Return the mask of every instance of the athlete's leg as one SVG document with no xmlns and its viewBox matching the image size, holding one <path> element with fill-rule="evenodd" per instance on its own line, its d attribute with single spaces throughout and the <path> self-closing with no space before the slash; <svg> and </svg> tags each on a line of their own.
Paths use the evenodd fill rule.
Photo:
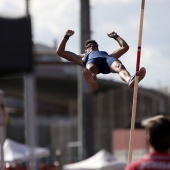
<svg viewBox="0 0 170 170">
<path fill-rule="evenodd" d="M 97 79 L 96 75 L 97 75 L 99 71 L 95 64 L 91 63 L 90 63 L 86 65 L 86 68 L 92 72 L 92 74 L 95 78 L 96 79 Z"/>
<path fill-rule="evenodd" d="M 128 83 L 131 77 L 130 73 L 126 70 L 125 66 L 118 60 L 114 61 L 110 67 L 111 72 L 116 73 L 118 73 L 120 77 L 124 82 Z"/>
<path fill-rule="evenodd" d="M 96 74 L 97 75 L 99 71 L 97 67 L 92 63 L 88 63 L 90 64 L 87 64 L 86 68 L 83 69 L 83 76 L 84 78 L 95 91 L 98 87 L 97 80 Z"/>
<path fill-rule="evenodd" d="M 125 66 L 118 60 L 116 61 L 114 61 L 110 67 L 111 71 L 111 72 L 115 73 L 114 72 L 119 74 L 120 78 L 127 83 L 128 83 L 129 88 L 133 89 L 134 88 L 135 76 L 133 76 L 131 77 L 130 73 L 126 70 Z M 142 67 L 139 72 L 139 81 L 138 83 L 145 77 L 146 73 L 146 69 L 143 67 Z"/>
</svg>

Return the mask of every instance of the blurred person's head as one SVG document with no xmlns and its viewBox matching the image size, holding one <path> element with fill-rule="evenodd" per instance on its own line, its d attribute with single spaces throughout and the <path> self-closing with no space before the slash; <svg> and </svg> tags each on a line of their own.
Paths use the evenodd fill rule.
<svg viewBox="0 0 170 170">
<path fill-rule="evenodd" d="M 150 120 L 146 125 L 146 134 L 148 143 L 149 143 L 154 151 L 163 152 L 167 152 L 170 148 L 170 120 L 166 118 L 162 117 L 161 118 L 153 119 L 155 120 Z"/>
</svg>

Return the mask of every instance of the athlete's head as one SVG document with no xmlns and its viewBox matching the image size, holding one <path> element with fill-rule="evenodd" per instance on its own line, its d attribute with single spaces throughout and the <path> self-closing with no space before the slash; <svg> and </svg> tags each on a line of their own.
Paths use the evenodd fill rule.
<svg viewBox="0 0 170 170">
<path fill-rule="evenodd" d="M 98 43 L 94 40 L 87 40 L 85 43 L 85 51 L 92 51 L 90 50 L 94 51 L 92 50 L 98 50 Z"/>
<path fill-rule="evenodd" d="M 162 117 L 160 118 L 159 118 L 149 121 L 147 125 L 146 126 L 146 132 L 147 138 L 152 147 L 157 151 L 162 152 L 168 151 L 170 148 L 170 120 L 166 118 Z"/>
</svg>

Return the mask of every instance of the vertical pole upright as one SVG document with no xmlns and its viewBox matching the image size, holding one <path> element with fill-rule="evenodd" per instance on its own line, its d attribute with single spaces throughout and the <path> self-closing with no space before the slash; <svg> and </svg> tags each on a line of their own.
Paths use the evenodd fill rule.
<svg viewBox="0 0 170 170">
<path fill-rule="evenodd" d="M 5 107 L 4 91 L 0 90 L 0 159 L 1 157 L 0 166 L 1 170 L 4 170 L 5 168 L 4 153 L 3 147 L 5 139 L 5 122 L 6 118 Z"/>
<path fill-rule="evenodd" d="M 25 138 L 26 144 L 30 146 L 32 148 L 32 152 L 31 155 L 32 155 L 30 159 L 31 166 L 29 167 L 27 167 L 27 169 L 34 170 L 38 169 L 37 168 L 36 161 L 33 152 L 33 148 L 35 147 L 36 143 L 36 111 L 35 88 L 35 76 L 33 72 L 29 72 L 31 73 L 26 73 L 24 77 L 24 89 L 25 109 Z M 26 0 L 26 15 L 29 19 L 30 16 L 29 11 L 29 0 Z"/>
<path fill-rule="evenodd" d="M 82 76 L 82 69 L 79 65 L 77 70 L 78 82 L 78 139 L 81 145 L 80 144 L 78 155 L 79 153 L 79 159 L 84 159 L 92 155 L 93 145 L 93 134 L 92 136 L 93 131 L 93 127 L 92 120 L 93 122 L 92 115 L 93 117 L 92 108 L 92 103 L 93 91 L 85 81 Z M 84 53 L 84 44 L 87 39 L 90 39 L 90 9 L 89 0 L 80 0 L 80 47 L 81 53 Z"/>
</svg>

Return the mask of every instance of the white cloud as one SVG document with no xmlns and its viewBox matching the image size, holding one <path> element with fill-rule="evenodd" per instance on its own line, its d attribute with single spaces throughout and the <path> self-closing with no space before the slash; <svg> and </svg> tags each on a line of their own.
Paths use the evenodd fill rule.
<svg viewBox="0 0 170 170">
<path fill-rule="evenodd" d="M 48 44 L 56 38 L 61 38 L 67 29 L 74 29 L 78 27 L 78 0 L 77 1 L 69 0 L 62 1 L 62 0 L 57 1 L 55 0 L 51 0 L 49 4 L 49 0 L 41 0 L 41 4 L 39 0 L 32 0 L 31 5 L 31 14 L 33 18 L 33 28 L 35 32 L 35 41 L 42 40 L 43 40 L 43 36 L 45 32 L 46 36 L 46 43 Z M 49 38 L 48 36 L 49 33 Z"/>
<path fill-rule="evenodd" d="M 100 2 L 97 0 L 91 0 L 91 4 L 94 5 L 101 5 L 101 6 L 105 5 L 109 6 L 107 5 L 112 5 L 112 6 L 118 2 L 115 0 L 116 1 L 112 0 L 100 0 Z M 119 3 L 122 3 L 129 4 L 134 2 L 131 0 L 119 0 Z"/>
<path fill-rule="evenodd" d="M 16 1 L 10 0 L 1 0 L 0 3 L 0 14 L 1 16 L 14 17 L 22 16 L 26 14 L 26 5 L 25 0 L 17 0 L 17 4 Z"/>
</svg>

